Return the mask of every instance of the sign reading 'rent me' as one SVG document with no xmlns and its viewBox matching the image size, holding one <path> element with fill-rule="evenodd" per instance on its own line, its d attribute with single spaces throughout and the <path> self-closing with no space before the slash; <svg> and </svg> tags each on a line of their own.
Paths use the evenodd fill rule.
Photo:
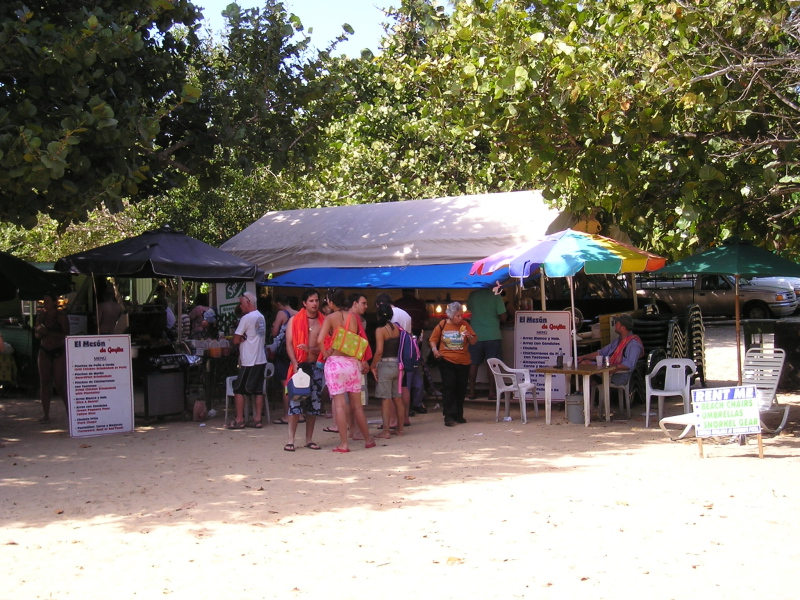
<svg viewBox="0 0 800 600">
<path fill-rule="evenodd" d="M 742 386 L 692 390 L 692 400 L 696 422 L 696 434 L 697 438 L 706 437 L 745 434 L 757 434 L 761 432 L 757 394 L 756 386 Z"/>
</svg>

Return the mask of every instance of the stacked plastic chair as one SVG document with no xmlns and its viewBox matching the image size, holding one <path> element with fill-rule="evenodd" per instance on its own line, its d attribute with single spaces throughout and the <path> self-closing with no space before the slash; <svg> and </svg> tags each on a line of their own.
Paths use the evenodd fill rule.
<svg viewBox="0 0 800 600">
<path fill-rule="evenodd" d="M 705 368 L 705 354 L 704 349 L 705 333 L 702 314 L 699 306 L 695 304 L 689 306 L 687 310 L 685 335 L 686 341 L 686 353 L 681 356 L 672 356 L 675 358 L 688 358 L 693 361 L 697 369 L 694 378 L 699 378 L 702 387 L 706 387 Z"/>
</svg>

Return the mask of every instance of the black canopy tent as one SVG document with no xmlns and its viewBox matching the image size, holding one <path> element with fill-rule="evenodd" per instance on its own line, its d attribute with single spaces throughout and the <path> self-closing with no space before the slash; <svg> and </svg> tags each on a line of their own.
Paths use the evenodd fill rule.
<svg viewBox="0 0 800 600">
<path fill-rule="evenodd" d="M 263 273 L 252 263 L 186 235 L 168 225 L 118 242 L 67 256 L 58 260 L 55 266 L 57 270 L 69 273 L 144 278 L 176 277 L 180 287 L 183 280 L 224 283 L 253 281 L 263 277 Z M 182 305 L 178 302 L 178 319 L 180 323 Z"/>
<path fill-rule="evenodd" d="M 175 277 L 190 281 L 219 282 L 254 281 L 259 273 L 258 267 L 254 264 L 196 239 L 165 225 L 160 228 L 117 242 L 60 258 L 56 264 L 56 270 L 79 274 L 90 274 L 139 278 Z"/>
</svg>

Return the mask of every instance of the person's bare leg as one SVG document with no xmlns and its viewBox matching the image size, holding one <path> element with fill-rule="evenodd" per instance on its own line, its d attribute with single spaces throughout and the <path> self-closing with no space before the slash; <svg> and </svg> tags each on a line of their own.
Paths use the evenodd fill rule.
<svg viewBox="0 0 800 600">
<path fill-rule="evenodd" d="M 355 441 L 360 441 L 364 439 L 362 433 L 356 428 L 354 420 L 353 407 L 352 401 L 347 404 L 347 412 L 348 434 L 350 438 Z M 357 404 L 361 407 L 360 394 Z"/>
<path fill-rule="evenodd" d="M 244 423 L 244 410 L 245 400 L 244 395 L 240 394 L 236 394 L 234 395 L 236 411 L 235 423 L 237 424 Z"/>
<path fill-rule="evenodd" d="M 281 419 L 287 420 L 289 414 L 289 398 L 284 389 L 282 393 L 283 413 Z"/>
<path fill-rule="evenodd" d="M 383 417 L 383 423 L 381 426 L 382 428 L 387 430 L 396 428 L 398 421 L 398 414 L 394 405 L 391 401 L 388 406 L 388 419 Z M 383 406 L 382 408 L 382 418 L 383 416 Z"/>
<path fill-rule="evenodd" d="M 288 424 L 288 444 L 294 446 L 296 431 L 298 426 L 300 415 L 289 414 L 287 418 Z"/>
<path fill-rule="evenodd" d="M 340 437 L 340 443 L 338 447 L 343 450 L 348 449 L 348 420 L 345 394 L 339 394 L 331 397 L 334 420 L 337 426 Z"/>
<path fill-rule="evenodd" d="M 52 390 L 53 385 L 52 372 L 52 364 L 50 360 L 45 357 L 40 353 L 38 359 L 38 365 L 40 377 L 40 395 L 43 411 L 43 416 L 40 422 L 45 422 L 49 421 Z"/>
<path fill-rule="evenodd" d="M 316 418 L 315 415 L 306 414 L 306 446 L 313 443 L 313 436 Z"/>
<path fill-rule="evenodd" d="M 492 398 L 492 397 L 496 398 L 496 382 L 490 370 L 488 374 L 489 397 Z M 487 367 L 488 370 L 488 364 Z"/>
<path fill-rule="evenodd" d="M 477 377 L 478 365 L 472 365 L 471 363 L 469 373 L 469 387 L 468 396 L 471 399 L 476 396 L 475 390 L 476 382 Z"/>
<path fill-rule="evenodd" d="M 354 392 L 349 394 L 351 407 L 355 423 L 363 435 L 366 446 L 372 446 L 375 444 L 374 440 L 370 434 L 368 428 L 367 420 L 361 402 L 361 392 Z"/>
<path fill-rule="evenodd" d="M 402 423 L 405 426 L 410 425 L 410 419 L 409 415 L 411 399 L 410 401 L 410 391 L 408 387 L 401 387 L 402 398 L 401 396 L 402 404 L 402 408 L 396 409 L 401 412 L 403 416 Z M 401 421 L 398 418 L 398 430 L 402 429 L 399 425 Z M 396 401 L 394 406 L 397 407 Z"/>
<path fill-rule="evenodd" d="M 403 397 L 396 397 L 391 400 L 394 405 L 396 411 L 401 411 L 405 408 L 407 412 L 408 407 Z M 402 436 L 404 432 L 403 425 L 403 421 L 399 421 L 396 430 L 396 435 Z"/>
<path fill-rule="evenodd" d="M 64 404 L 68 417 L 69 415 L 69 409 L 67 393 L 66 377 L 66 358 L 65 355 L 53 361 L 53 379 L 56 389 Z"/>
<path fill-rule="evenodd" d="M 263 394 L 259 394 L 254 396 L 255 411 L 254 422 L 257 423 L 262 423 L 262 418 L 264 403 L 264 398 Z"/>
<path fill-rule="evenodd" d="M 391 399 L 387 398 L 383 398 L 381 401 L 381 411 L 383 427 L 382 432 L 374 436 L 375 438 L 386 439 L 391 438 L 390 430 L 388 425 L 391 419 L 391 416 L 395 414 L 395 410 Z"/>
</svg>

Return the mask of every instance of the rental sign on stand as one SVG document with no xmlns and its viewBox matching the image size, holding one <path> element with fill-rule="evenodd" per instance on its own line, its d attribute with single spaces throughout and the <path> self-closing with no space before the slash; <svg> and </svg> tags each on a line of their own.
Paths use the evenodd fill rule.
<svg viewBox="0 0 800 600">
<path fill-rule="evenodd" d="M 692 391 L 692 402 L 694 411 L 696 434 L 701 458 L 703 455 L 702 438 L 754 434 L 758 435 L 759 457 L 763 459 L 763 447 L 759 412 L 757 387 L 751 385 L 743 386 L 702 389 Z"/>
</svg>

